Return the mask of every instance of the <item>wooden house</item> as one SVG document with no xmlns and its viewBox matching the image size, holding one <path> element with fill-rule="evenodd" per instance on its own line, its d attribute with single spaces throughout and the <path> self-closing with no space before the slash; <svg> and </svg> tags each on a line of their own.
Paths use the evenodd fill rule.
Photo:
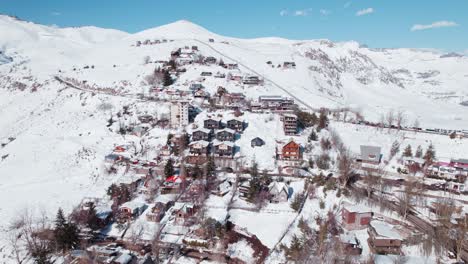
<svg viewBox="0 0 468 264">
<path fill-rule="evenodd" d="M 290 141 L 282 147 L 280 157 L 280 159 L 287 160 L 299 160 L 302 158 L 301 147 L 300 145 L 293 140 Z"/>
<path fill-rule="evenodd" d="M 199 128 L 199 129 L 193 131 L 192 134 L 192 141 L 201 141 L 199 140 L 210 141 L 211 139 L 211 130 L 203 128 Z"/>
<path fill-rule="evenodd" d="M 190 220 L 194 215 L 196 211 L 194 210 L 196 209 L 193 203 L 176 203 L 174 206 L 175 222 L 176 224 L 181 225 L 190 225 L 191 221 Z"/>
<path fill-rule="evenodd" d="M 340 240 L 340 242 L 344 251 L 344 255 L 349 256 L 356 256 L 361 255 L 362 251 L 362 247 L 360 242 L 357 238 L 355 234 L 348 233 L 344 233 L 339 236 Z"/>
<path fill-rule="evenodd" d="M 119 207 L 119 216 L 118 214 L 119 221 L 127 221 L 135 218 L 142 214 L 146 208 L 146 206 L 143 202 L 135 201 L 130 201 L 123 204 Z"/>
<path fill-rule="evenodd" d="M 236 133 L 234 130 L 227 128 L 220 130 L 216 133 L 216 139 L 220 141 L 235 141 L 235 137 Z"/>
<path fill-rule="evenodd" d="M 226 124 L 227 124 L 227 128 L 231 129 L 238 132 L 242 132 L 244 129 L 244 122 L 238 119 L 234 118 L 230 119 L 229 119 Z"/>
<path fill-rule="evenodd" d="M 343 227 L 349 230 L 363 229 L 367 228 L 372 218 L 373 213 L 365 207 L 358 205 L 346 205 L 342 208 L 341 212 Z"/>
<path fill-rule="evenodd" d="M 190 155 L 197 156 L 205 156 L 209 155 L 210 143 L 210 142 L 202 140 L 198 141 L 194 141 L 189 144 L 189 149 Z"/>
<path fill-rule="evenodd" d="M 214 147 L 214 155 L 217 157 L 232 157 L 234 154 L 234 145 L 232 142 L 222 141 L 215 141 L 213 145 Z"/>
<path fill-rule="evenodd" d="M 287 202 L 289 197 L 289 189 L 286 183 L 282 182 L 272 181 L 268 187 L 268 189 L 270 196 L 270 202 L 274 203 Z"/>
<path fill-rule="evenodd" d="M 369 238 L 368 242 L 372 252 L 379 254 L 394 254 L 399 255 L 401 252 L 401 248 L 403 241 L 403 239 L 396 229 L 391 225 L 382 221 L 374 221 L 376 220 L 370 222 L 370 225 L 368 229 Z"/>
<path fill-rule="evenodd" d="M 174 204 L 172 201 L 167 201 L 169 202 L 156 202 L 154 206 L 151 208 L 151 212 L 147 213 L 146 216 L 148 221 L 156 222 L 160 222 L 165 215 L 166 211 Z"/>
<path fill-rule="evenodd" d="M 204 120 L 204 128 L 209 129 L 219 129 L 221 126 L 221 121 L 219 119 L 215 118 L 206 118 L 208 119 Z"/>
</svg>

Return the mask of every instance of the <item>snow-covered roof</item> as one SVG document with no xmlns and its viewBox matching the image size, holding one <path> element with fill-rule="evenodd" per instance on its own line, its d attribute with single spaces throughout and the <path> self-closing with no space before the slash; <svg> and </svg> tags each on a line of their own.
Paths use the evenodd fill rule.
<svg viewBox="0 0 468 264">
<path fill-rule="evenodd" d="M 233 129 L 227 128 L 223 128 L 225 129 L 222 129 L 218 131 L 217 130 L 217 134 L 223 132 L 229 132 L 227 133 L 235 134 L 236 133 Z"/>
<path fill-rule="evenodd" d="M 340 235 L 340 239 L 343 243 L 356 245 L 358 242 L 355 234 L 353 234 L 348 232 Z"/>
<path fill-rule="evenodd" d="M 193 146 L 194 145 L 199 144 L 203 147 L 207 147 L 210 143 L 210 142 L 203 140 L 199 140 L 201 141 L 195 141 L 190 143 L 189 146 Z"/>
<path fill-rule="evenodd" d="M 372 210 L 365 206 L 358 203 L 359 204 L 349 204 L 347 203 L 343 205 L 343 208 L 350 212 L 365 213 L 372 212 Z"/>
<path fill-rule="evenodd" d="M 192 134 L 198 131 L 199 132 L 203 132 L 207 134 L 211 133 L 210 132 L 210 130 L 202 127 L 196 129 L 194 130 L 193 130 Z"/>
<path fill-rule="evenodd" d="M 225 145 L 232 147 L 234 147 L 234 143 L 233 142 L 225 141 L 214 140 L 213 143 L 214 146 Z"/>
<path fill-rule="evenodd" d="M 125 207 L 130 209 L 133 210 L 145 207 L 145 203 L 142 202 L 137 200 L 133 200 L 122 204 L 120 208 Z"/>
<path fill-rule="evenodd" d="M 114 263 L 123 264 L 127 264 L 131 262 L 129 261 L 131 261 L 133 257 L 129 254 L 128 253 L 124 253 L 114 260 L 113 261 Z"/>
<path fill-rule="evenodd" d="M 425 160 L 423 158 L 411 157 L 403 157 L 402 159 L 405 161 L 411 161 L 415 162 L 419 164 L 421 164 L 425 163 Z"/>
<path fill-rule="evenodd" d="M 385 238 L 401 240 L 403 239 L 401 235 L 394 229 L 394 226 L 382 221 L 374 220 L 370 222 L 370 224 L 375 231 L 377 235 L 377 237 L 381 237 Z"/>
<path fill-rule="evenodd" d="M 285 194 L 289 194 L 289 191 L 287 185 L 285 184 L 287 183 L 274 181 L 270 183 L 269 188 L 269 192 L 272 194 L 278 194 L 282 192 L 283 191 L 287 193 Z"/>
</svg>

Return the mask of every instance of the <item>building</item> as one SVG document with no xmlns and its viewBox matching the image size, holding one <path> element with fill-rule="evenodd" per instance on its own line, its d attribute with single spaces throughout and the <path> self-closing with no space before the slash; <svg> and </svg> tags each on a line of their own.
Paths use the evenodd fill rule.
<svg viewBox="0 0 468 264">
<path fill-rule="evenodd" d="M 202 140 L 199 141 L 195 141 L 190 143 L 189 146 L 190 151 L 190 155 L 197 156 L 209 156 L 210 142 Z"/>
<path fill-rule="evenodd" d="M 231 129 L 238 132 L 242 132 L 244 129 L 244 122 L 240 120 L 233 118 L 234 119 L 229 119 L 227 122 L 227 128 Z"/>
<path fill-rule="evenodd" d="M 272 181 L 268 187 L 268 189 L 270 196 L 270 202 L 274 203 L 287 202 L 289 197 L 289 189 L 286 183 L 282 182 Z"/>
<path fill-rule="evenodd" d="M 360 242 L 355 235 L 356 234 L 345 233 L 344 234 L 340 234 L 340 240 L 342 247 L 344 251 L 344 255 L 349 255 L 354 256 L 361 255 L 362 251 L 362 247 L 360 243 Z"/>
<path fill-rule="evenodd" d="M 195 212 L 195 208 L 194 204 L 190 203 L 176 203 L 174 206 L 175 218 L 175 222 L 179 225 L 189 225 L 190 223 L 190 218 L 194 216 Z"/>
<path fill-rule="evenodd" d="M 146 206 L 144 203 L 137 201 L 131 201 L 124 203 L 120 206 L 119 211 L 119 216 L 118 214 L 119 221 L 125 221 L 130 220 L 142 214 L 146 208 Z"/>
<path fill-rule="evenodd" d="M 302 158 L 301 147 L 300 145 L 293 140 L 291 140 L 281 148 L 281 153 L 279 154 L 280 156 L 279 158 L 283 160 L 299 160 Z"/>
<path fill-rule="evenodd" d="M 216 134 L 216 139 L 220 141 L 235 141 L 235 137 L 236 133 L 235 131 L 229 128 L 224 128 L 226 129 L 219 130 Z"/>
<path fill-rule="evenodd" d="M 154 206 L 151 208 L 151 212 L 147 213 L 146 216 L 148 221 L 156 222 L 160 222 L 165 215 L 166 212 L 173 204 L 172 200 L 167 202 L 156 202 Z"/>
<path fill-rule="evenodd" d="M 264 145 L 265 145 L 265 141 L 259 137 L 255 137 L 255 138 L 251 140 L 251 146 L 252 148 L 256 147 L 260 147 Z"/>
<path fill-rule="evenodd" d="M 296 68 L 296 63 L 294 62 L 285 62 L 287 61 L 283 62 L 283 68 L 286 69 L 292 69 Z"/>
<path fill-rule="evenodd" d="M 258 103 L 260 104 L 262 108 L 271 110 L 280 111 L 289 111 L 293 109 L 295 105 L 295 103 L 293 99 L 281 96 L 273 95 L 267 95 L 265 96 L 260 96 L 258 99 Z"/>
<path fill-rule="evenodd" d="M 264 82 L 263 81 L 259 76 L 251 75 L 246 75 L 248 76 L 244 76 L 242 80 L 242 83 L 248 85 L 260 85 Z"/>
<path fill-rule="evenodd" d="M 382 156 L 381 151 L 381 147 L 375 146 L 360 145 L 360 157 L 356 160 L 359 162 L 374 164 L 379 164 L 381 161 Z"/>
<path fill-rule="evenodd" d="M 206 118 L 208 119 L 204 120 L 204 128 L 207 129 L 219 129 L 221 126 L 221 121 L 217 118 Z"/>
<path fill-rule="evenodd" d="M 285 135 L 295 135 L 297 132 L 297 116 L 293 114 L 286 114 L 282 115 L 283 128 Z"/>
<path fill-rule="evenodd" d="M 192 141 L 201 141 L 199 140 L 210 141 L 211 139 L 211 130 L 204 128 L 199 128 L 192 132 Z"/>
<path fill-rule="evenodd" d="M 215 64 L 217 63 L 217 59 L 215 57 L 209 56 L 210 57 L 206 57 L 204 61 L 204 63 L 209 64 Z"/>
<path fill-rule="evenodd" d="M 183 127 L 187 126 L 189 123 L 189 101 L 183 100 L 178 100 L 180 101 L 175 101 L 171 103 L 170 110 L 170 124 L 172 128 L 176 128 Z"/>
<path fill-rule="evenodd" d="M 231 142 L 222 141 L 218 141 L 216 140 L 213 145 L 214 147 L 214 155 L 217 157 L 232 157 L 234 154 L 234 144 Z"/>
<path fill-rule="evenodd" d="M 344 205 L 341 211 L 342 221 L 343 227 L 348 230 L 352 230 L 363 229 L 367 228 L 372 218 L 373 214 L 371 211 L 364 207 L 359 205 Z"/>
<path fill-rule="evenodd" d="M 377 221 L 375 220 L 370 222 L 370 225 L 368 230 L 369 238 L 368 242 L 372 252 L 378 254 L 394 254 L 399 255 L 401 251 L 401 247 L 403 239 L 396 229 L 395 231 L 394 226 L 382 221 Z"/>
</svg>

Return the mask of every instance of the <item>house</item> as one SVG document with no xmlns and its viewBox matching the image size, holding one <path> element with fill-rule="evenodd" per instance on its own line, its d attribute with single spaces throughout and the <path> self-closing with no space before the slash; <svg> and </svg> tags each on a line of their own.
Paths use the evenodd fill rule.
<svg viewBox="0 0 468 264">
<path fill-rule="evenodd" d="M 230 64 L 226 64 L 226 68 L 230 70 L 234 70 L 238 69 L 238 64 L 232 63 L 228 63 Z"/>
<path fill-rule="evenodd" d="M 189 101 L 185 100 L 178 100 L 180 101 L 175 101 L 171 103 L 170 110 L 170 124 L 172 128 L 176 128 L 183 127 L 187 126 L 189 123 Z"/>
<path fill-rule="evenodd" d="M 371 251 L 377 254 L 394 254 L 399 255 L 401 251 L 401 247 L 403 242 L 403 239 L 396 229 L 395 231 L 394 226 L 382 221 L 372 220 L 370 224 L 368 231 L 369 236 L 368 243 Z"/>
<path fill-rule="evenodd" d="M 216 140 L 213 145 L 214 145 L 214 155 L 217 157 L 232 157 L 234 154 L 234 145 L 232 142 L 222 141 L 218 141 Z"/>
<path fill-rule="evenodd" d="M 218 72 L 213 76 L 216 78 L 226 78 L 226 74 Z"/>
<path fill-rule="evenodd" d="M 229 80 L 234 81 L 241 82 L 243 80 L 243 76 L 239 73 L 235 72 L 230 72 L 227 77 L 228 77 Z"/>
<path fill-rule="evenodd" d="M 283 146 L 281 150 L 280 159 L 287 160 L 299 160 L 302 158 L 301 147 L 300 145 L 293 140 L 290 140 L 288 143 Z"/>
<path fill-rule="evenodd" d="M 227 128 L 231 129 L 238 132 L 242 132 L 244 129 L 244 122 L 240 120 L 233 118 L 234 119 L 229 119 L 226 124 L 227 124 Z"/>
<path fill-rule="evenodd" d="M 245 181 L 241 183 L 238 188 L 239 190 L 239 195 L 241 199 L 247 199 L 250 191 L 250 183 L 249 181 Z"/>
<path fill-rule="evenodd" d="M 382 156 L 381 151 L 381 147 L 375 146 L 360 145 L 360 158 L 356 160 L 359 162 L 374 164 L 379 164 L 381 161 Z"/>
<path fill-rule="evenodd" d="M 245 105 L 246 101 L 245 99 L 245 95 L 241 93 L 229 93 L 225 92 L 227 93 L 223 93 L 220 99 L 221 103 L 226 105 L 229 106 L 241 106 Z"/>
<path fill-rule="evenodd" d="M 255 138 L 251 140 L 251 146 L 252 148 L 256 147 L 260 147 L 264 145 L 265 145 L 265 141 L 259 137 L 255 137 Z"/>
<path fill-rule="evenodd" d="M 190 143 L 189 146 L 190 155 L 197 156 L 209 156 L 210 142 L 202 140 L 199 141 L 195 141 Z"/>
<path fill-rule="evenodd" d="M 292 69 L 296 68 L 296 66 L 295 62 L 285 62 L 287 61 L 283 62 L 283 68 L 286 69 Z"/>
<path fill-rule="evenodd" d="M 199 46 L 195 46 L 195 45 L 191 47 L 192 51 L 194 51 L 194 52 L 199 50 L 198 47 Z"/>
<path fill-rule="evenodd" d="M 288 201 L 289 193 L 289 189 L 286 183 L 282 182 L 272 181 L 268 187 L 268 189 L 270 196 L 270 202 L 275 203 L 286 202 Z"/>
<path fill-rule="evenodd" d="M 119 213 L 118 217 L 120 221 L 127 221 L 135 218 L 142 214 L 146 208 L 146 204 L 142 202 L 133 200 L 122 204 L 119 209 Z"/>
<path fill-rule="evenodd" d="M 233 130 L 229 128 L 224 128 L 226 129 L 219 130 L 216 134 L 216 139 L 220 141 L 234 141 L 235 139 L 236 132 Z"/>
<path fill-rule="evenodd" d="M 189 87 L 190 90 L 194 91 L 202 89 L 204 89 L 204 86 L 202 84 L 198 83 L 192 83 Z"/>
<path fill-rule="evenodd" d="M 142 123 L 149 123 L 153 122 L 154 118 L 153 116 L 149 115 L 140 115 L 139 117 L 138 115 L 138 120 Z"/>
<path fill-rule="evenodd" d="M 156 222 L 160 222 L 164 216 L 167 210 L 174 204 L 172 201 L 167 201 L 169 202 L 156 202 L 154 206 L 151 208 L 151 212 L 147 213 L 146 216 L 148 221 Z"/>
<path fill-rule="evenodd" d="M 344 251 L 344 255 L 348 255 L 355 256 L 361 255 L 362 251 L 362 247 L 359 240 L 357 238 L 355 234 L 347 233 L 343 233 L 345 234 L 340 234 L 340 242 Z"/>
<path fill-rule="evenodd" d="M 105 156 L 105 163 L 109 165 L 112 165 L 124 160 L 123 156 L 115 154 L 110 154 Z"/>
<path fill-rule="evenodd" d="M 258 101 L 261 106 L 266 109 L 275 110 L 281 111 L 292 110 L 295 104 L 294 100 L 290 98 L 285 97 L 276 95 L 262 95 L 264 96 L 259 96 Z"/>
<path fill-rule="evenodd" d="M 359 205 L 344 205 L 341 211 L 342 221 L 343 227 L 348 230 L 352 230 L 365 229 L 369 224 L 372 218 L 373 214 L 371 211 L 364 207 Z"/>
<path fill-rule="evenodd" d="M 221 125 L 221 121 L 219 119 L 215 118 L 206 118 L 208 119 L 204 120 L 204 128 L 209 129 L 219 129 Z"/>
<path fill-rule="evenodd" d="M 211 139 L 211 130 L 204 128 L 200 128 L 195 130 L 192 132 L 192 141 L 201 141 L 199 140 L 210 141 Z"/>
<path fill-rule="evenodd" d="M 263 81 L 259 76 L 251 75 L 246 75 L 248 76 L 244 76 L 242 80 L 243 84 L 250 85 L 259 85 L 263 83 Z"/>
<path fill-rule="evenodd" d="M 215 57 L 209 56 L 210 57 L 206 57 L 204 61 L 204 63 L 209 64 L 215 64 L 217 63 L 217 59 Z"/>
<path fill-rule="evenodd" d="M 227 194 L 231 189 L 231 184 L 225 179 L 217 186 L 215 190 L 212 191 L 212 193 L 219 196 L 223 196 Z"/>
<path fill-rule="evenodd" d="M 134 258 L 134 256 L 128 253 L 122 253 L 118 255 L 115 258 L 109 262 L 112 264 L 130 264 Z"/>
<path fill-rule="evenodd" d="M 209 97 L 209 95 L 205 90 L 201 89 L 197 90 L 192 92 L 192 93 L 195 98 L 205 98 Z"/>
<path fill-rule="evenodd" d="M 177 203 L 172 207 L 174 208 L 175 218 L 175 222 L 179 225 L 189 225 L 190 223 L 190 218 L 194 216 L 195 212 L 195 208 L 194 204 L 190 203 Z"/>
<path fill-rule="evenodd" d="M 206 76 L 204 77 L 208 76 L 212 76 L 212 72 L 203 72 L 202 71 L 201 76 Z"/>
<path fill-rule="evenodd" d="M 286 136 L 287 135 L 295 135 L 297 132 L 297 116 L 293 114 L 283 114 L 281 118 L 281 119 L 283 123 L 283 130 Z"/>
</svg>

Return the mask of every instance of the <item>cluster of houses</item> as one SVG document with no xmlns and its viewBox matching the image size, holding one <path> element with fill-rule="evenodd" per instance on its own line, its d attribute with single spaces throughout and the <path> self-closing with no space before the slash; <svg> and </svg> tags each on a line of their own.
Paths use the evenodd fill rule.
<svg viewBox="0 0 468 264">
<path fill-rule="evenodd" d="M 296 107 L 297 109 L 297 106 L 292 98 L 274 95 L 263 95 L 265 96 L 260 96 L 257 101 L 252 103 L 251 106 L 251 111 L 254 112 L 259 112 L 267 110 L 274 112 L 289 112 L 289 113 L 293 112 Z"/>
<path fill-rule="evenodd" d="M 432 177 L 444 179 L 448 181 L 448 186 L 451 190 L 459 192 L 463 192 L 467 191 L 465 184 L 468 177 L 468 159 L 449 159 L 451 160 L 444 161 L 440 160 L 430 165 L 426 170 L 426 174 L 428 177 Z"/>
<path fill-rule="evenodd" d="M 137 41 L 135 44 L 136 47 L 139 47 L 143 45 L 152 45 L 164 43 L 171 42 L 173 42 L 173 40 L 161 39 L 149 40 L 151 39 L 147 39 L 143 41 Z"/>
<path fill-rule="evenodd" d="M 225 122 L 220 118 L 216 116 L 211 116 L 203 120 L 203 126 L 196 129 L 192 132 L 191 139 L 192 142 L 189 145 L 189 151 L 192 158 L 191 160 L 196 163 L 206 159 L 211 153 L 214 157 L 221 158 L 232 158 L 235 153 L 235 146 L 234 142 L 239 134 L 242 133 L 246 125 L 243 120 L 236 118 L 230 118 Z"/>
<path fill-rule="evenodd" d="M 295 69 L 296 67 L 296 63 L 293 61 L 284 61 L 283 64 L 279 64 L 278 63 L 277 68 L 290 69 Z M 273 68 L 275 67 L 273 62 L 271 61 L 269 61 L 265 62 Z"/>
<path fill-rule="evenodd" d="M 341 210 L 341 218 L 342 226 L 347 232 L 339 237 L 347 254 L 352 255 L 360 255 L 362 252 L 362 243 L 368 243 L 370 250 L 376 254 L 388 254 L 399 255 L 404 241 L 402 234 L 394 225 L 381 220 L 373 219 L 374 213 L 365 207 L 358 205 L 345 204 Z M 353 233 L 354 230 L 362 230 L 366 228 L 369 236 L 368 241 L 359 241 Z"/>
</svg>

